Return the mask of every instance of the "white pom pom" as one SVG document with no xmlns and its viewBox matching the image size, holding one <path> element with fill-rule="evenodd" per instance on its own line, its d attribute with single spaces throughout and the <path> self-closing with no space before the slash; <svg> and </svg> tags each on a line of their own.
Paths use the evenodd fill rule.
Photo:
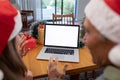
<svg viewBox="0 0 120 80">
<path fill-rule="evenodd" d="M 112 48 L 110 52 L 109 53 L 108 59 L 109 57 L 109 59 L 114 65 L 119 66 L 120 66 L 120 44 Z"/>
<path fill-rule="evenodd" d="M 0 80 L 3 80 L 4 75 L 1 69 L 0 71 Z"/>
</svg>

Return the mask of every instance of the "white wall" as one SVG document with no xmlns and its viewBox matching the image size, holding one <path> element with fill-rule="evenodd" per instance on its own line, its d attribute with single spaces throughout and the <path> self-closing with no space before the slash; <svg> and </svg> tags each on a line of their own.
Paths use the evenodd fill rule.
<svg viewBox="0 0 120 80">
<path fill-rule="evenodd" d="M 84 15 L 84 11 L 85 7 L 90 0 L 78 0 L 78 8 L 77 17 L 77 21 L 81 21 L 83 18 L 85 14 Z"/>
</svg>

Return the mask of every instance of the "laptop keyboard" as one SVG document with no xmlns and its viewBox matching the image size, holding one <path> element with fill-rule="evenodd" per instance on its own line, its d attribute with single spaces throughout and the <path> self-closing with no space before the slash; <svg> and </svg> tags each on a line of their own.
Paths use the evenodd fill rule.
<svg viewBox="0 0 120 80">
<path fill-rule="evenodd" d="M 45 53 L 49 53 L 58 54 L 70 55 L 74 55 L 74 50 L 70 50 L 62 49 L 56 49 L 50 48 L 46 48 L 46 49 Z"/>
</svg>

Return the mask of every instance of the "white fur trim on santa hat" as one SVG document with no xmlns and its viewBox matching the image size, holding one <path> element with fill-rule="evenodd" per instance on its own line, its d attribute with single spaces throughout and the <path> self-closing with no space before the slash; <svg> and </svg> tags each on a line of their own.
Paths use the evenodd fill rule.
<svg viewBox="0 0 120 80">
<path fill-rule="evenodd" d="M 18 10 L 18 15 L 16 15 L 14 19 L 15 23 L 14 30 L 13 30 L 11 35 L 10 36 L 9 41 L 15 37 L 17 35 L 19 35 L 17 34 L 21 31 L 22 27 L 22 24 L 20 12 Z"/>
<path fill-rule="evenodd" d="M 4 75 L 1 69 L 0 72 L 0 80 L 3 80 L 4 76 Z"/>
<path fill-rule="evenodd" d="M 109 55 L 108 57 L 111 62 L 115 65 L 120 66 L 120 44 L 116 46 L 110 50 Z"/>
<path fill-rule="evenodd" d="M 87 6 L 86 5 L 85 12 L 86 16 L 98 31 L 107 38 L 114 42 L 119 43 L 120 43 L 120 15 L 119 15 L 112 10 L 104 1 L 105 0 L 90 0 L 90 1 Z"/>
</svg>

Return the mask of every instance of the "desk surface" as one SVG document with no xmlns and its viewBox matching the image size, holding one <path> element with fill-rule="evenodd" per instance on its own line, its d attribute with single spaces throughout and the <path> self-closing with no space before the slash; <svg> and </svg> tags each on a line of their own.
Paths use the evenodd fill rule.
<svg viewBox="0 0 120 80">
<path fill-rule="evenodd" d="M 23 60 L 28 69 L 32 71 L 34 77 L 43 77 L 47 76 L 47 71 L 48 61 L 44 60 L 37 60 L 36 57 L 41 49 L 42 49 L 43 46 L 42 45 L 38 45 L 37 48 L 34 49 L 28 52 L 26 56 L 23 57 Z M 92 60 L 91 55 L 90 55 L 88 50 L 86 49 L 88 48 L 80 48 L 79 50 L 80 56 L 79 54 L 80 60 L 80 62 L 78 63 L 62 62 L 59 62 L 59 67 L 62 67 L 64 63 L 67 63 L 68 64 L 67 73 L 68 74 L 72 75 L 76 74 L 80 74 L 78 73 L 89 70 L 93 70 L 99 67 L 97 66 L 96 65 L 92 63 Z"/>
</svg>

